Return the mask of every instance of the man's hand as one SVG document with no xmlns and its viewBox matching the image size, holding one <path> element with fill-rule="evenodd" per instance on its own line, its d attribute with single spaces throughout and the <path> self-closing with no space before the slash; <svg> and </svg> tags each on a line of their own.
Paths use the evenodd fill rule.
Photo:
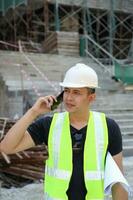
<svg viewBox="0 0 133 200">
<path fill-rule="evenodd" d="M 32 107 L 31 110 L 35 113 L 36 117 L 40 115 L 51 111 L 51 107 L 54 101 L 56 101 L 56 97 L 52 95 L 49 96 L 41 97 L 40 97 Z"/>
</svg>

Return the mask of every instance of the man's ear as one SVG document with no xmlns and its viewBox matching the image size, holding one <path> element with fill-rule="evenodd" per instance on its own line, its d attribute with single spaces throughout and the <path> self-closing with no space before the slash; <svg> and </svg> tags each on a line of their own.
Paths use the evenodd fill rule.
<svg viewBox="0 0 133 200">
<path fill-rule="evenodd" d="M 95 92 L 94 94 L 90 94 L 88 98 L 90 103 L 94 101 L 95 101 L 96 97 L 96 96 Z"/>
</svg>

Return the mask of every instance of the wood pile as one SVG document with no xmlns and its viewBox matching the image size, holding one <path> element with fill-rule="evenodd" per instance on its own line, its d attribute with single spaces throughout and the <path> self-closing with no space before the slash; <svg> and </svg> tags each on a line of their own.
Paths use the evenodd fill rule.
<svg viewBox="0 0 133 200">
<path fill-rule="evenodd" d="M 15 184 L 15 186 L 22 182 L 22 179 L 25 183 L 27 181 L 31 181 L 42 180 L 44 175 L 45 160 L 46 160 L 48 155 L 47 153 L 47 149 L 45 145 L 41 145 L 12 155 L 5 155 L 4 153 L 0 154 L 0 181 L 1 179 L 5 186 L 5 183 L 3 182 L 7 182 L 7 187 L 11 186 Z M 12 126 L 15 122 L 15 121 L 7 119 L 8 118 L 0 118 L 0 141 L 4 137 L 7 132 Z M 9 180 L 10 178 L 10 182 Z"/>
<path fill-rule="evenodd" d="M 43 45 L 45 54 L 46 53 L 51 53 L 65 55 L 75 56 L 79 56 L 79 36 L 78 32 L 66 32 L 60 31 L 62 32 L 56 31 L 54 32 L 50 32 L 48 36 L 46 37 Z"/>
</svg>

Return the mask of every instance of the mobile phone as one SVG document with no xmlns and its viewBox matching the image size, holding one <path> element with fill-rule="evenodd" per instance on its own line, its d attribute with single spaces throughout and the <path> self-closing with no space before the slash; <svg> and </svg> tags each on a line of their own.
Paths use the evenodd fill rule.
<svg viewBox="0 0 133 200">
<path fill-rule="evenodd" d="M 64 91 L 62 91 L 56 98 L 57 101 L 54 101 L 53 105 L 51 106 L 51 110 L 55 110 L 58 106 L 61 102 L 62 104 L 63 99 L 63 95 Z"/>
</svg>

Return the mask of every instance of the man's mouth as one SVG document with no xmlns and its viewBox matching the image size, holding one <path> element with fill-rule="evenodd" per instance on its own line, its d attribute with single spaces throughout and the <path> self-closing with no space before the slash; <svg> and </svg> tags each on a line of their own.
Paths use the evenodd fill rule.
<svg viewBox="0 0 133 200">
<path fill-rule="evenodd" d="M 65 103 L 68 108 L 71 108 L 75 106 L 74 104 L 70 103 Z"/>
</svg>

